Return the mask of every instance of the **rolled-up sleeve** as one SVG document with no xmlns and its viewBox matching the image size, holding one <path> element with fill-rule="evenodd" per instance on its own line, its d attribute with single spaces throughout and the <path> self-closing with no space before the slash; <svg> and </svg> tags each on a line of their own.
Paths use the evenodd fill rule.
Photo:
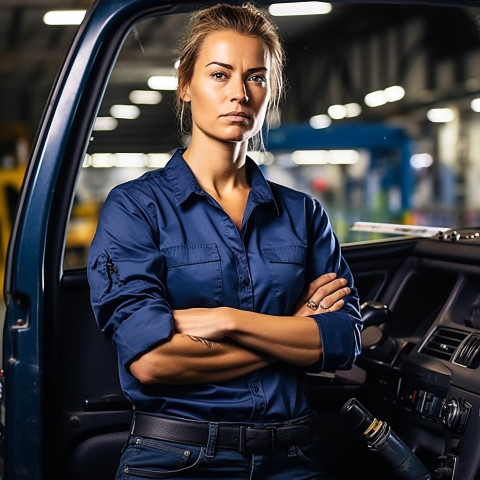
<svg viewBox="0 0 480 480">
<path fill-rule="evenodd" d="M 333 231 L 327 215 L 323 208 L 315 199 L 308 207 L 312 207 L 310 225 L 310 244 L 314 246 L 309 251 L 308 263 L 309 267 L 309 278 L 310 282 L 324 273 L 335 272 L 338 278 L 344 278 L 351 290 L 350 294 L 344 297 L 344 306 L 338 311 L 312 315 L 318 326 L 322 342 L 323 353 L 322 361 L 311 367 L 309 371 L 334 371 L 338 369 L 350 369 L 361 350 L 361 336 L 362 324 L 358 294 L 354 284 L 353 276 L 347 264 L 342 255 L 340 245 Z"/>
<path fill-rule="evenodd" d="M 139 355 L 169 338 L 173 330 L 173 321 L 171 309 L 165 298 L 165 289 L 161 280 L 164 276 L 164 261 L 158 247 L 158 233 L 155 206 L 144 201 L 132 192 L 117 187 L 109 195 L 102 209 L 94 239 L 90 248 L 87 271 L 91 294 L 91 302 L 98 325 L 116 345 L 120 361 L 128 372 L 128 365 Z"/>
</svg>

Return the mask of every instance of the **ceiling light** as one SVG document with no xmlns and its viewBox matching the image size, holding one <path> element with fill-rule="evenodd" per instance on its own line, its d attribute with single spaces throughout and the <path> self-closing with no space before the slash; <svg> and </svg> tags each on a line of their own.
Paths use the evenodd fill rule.
<svg viewBox="0 0 480 480">
<path fill-rule="evenodd" d="M 384 105 L 387 103 L 387 99 L 384 90 L 380 90 L 369 93 L 365 96 L 364 100 L 366 105 L 370 107 L 376 107 Z"/>
<path fill-rule="evenodd" d="M 133 105 L 113 105 L 110 109 L 110 113 L 112 117 L 119 119 L 134 119 L 138 118 L 140 114 L 140 110 L 137 106 Z"/>
<path fill-rule="evenodd" d="M 90 165 L 95 168 L 110 168 L 114 166 L 114 163 L 115 157 L 113 154 L 109 153 L 105 154 L 101 154 L 97 153 L 98 154 L 92 154 L 90 157 Z"/>
<path fill-rule="evenodd" d="M 346 115 L 347 118 L 351 118 L 356 117 L 360 115 L 362 110 L 360 105 L 357 103 L 350 103 L 343 106 L 345 107 Z"/>
<path fill-rule="evenodd" d="M 114 156 L 113 166 L 120 168 L 144 168 L 147 163 L 147 158 L 146 154 L 140 153 L 115 153 Z"/>
<path fill-rule="evenodd" d="M 455 115 L 454 111 L 450 108 L 437 108 L 431 109 L 427 112 L 427 119 L 434 123 L 447 123 L 453 121 Z"/>
<path fill-rule="evenodd" d="M 118 122 L 116 118 L 110 117 L 97 117 L 95 121 L 93 130 L 96 131 L 111 131 L 116 129 L 118 125 Z"/>
<path fill-rule="evenodd" d="M 162 99 L 162 93 L 156 90 L 135 90 L 129 93 L 129 99 L 132 103 L 137 104 L 154 105 L 160 103 Z"/>
<path fill-rule="evenodd" d="M 271 4 L 268 10 L 272 16 L 290 16 L 309 15 L 328 14 L 332 9 L 331 4 L 327 2 L 309 1 L 307 2 L 289 3 Z"/>
<path fill-rule="evenodd" d="M 336 119 L 336 120 L 345 118 L 346 116 L 346 108 L 342 105 L 331 105 L 327 110 L 329 115 L 332 119 Z"/>
<path fill-rule="evenodd" d="M 398 85 L 387 87 L 387 88 L 383 90 L 378 90 L 370 93 L 365 96 L 364 100 L 366 105 L 370 107 L 376 107 L 384 105 L 389 102 L 395 102 L 401 100 L 405 96 L 405 92 L 404 88 Z"/>
<path fill-rule="evenodd" d="M 149 153 L 151 154 L 147 154 L 147 167 L 152 168 L 161 168 L 165 166 L 171 157 L 171 155 L 166 153 Z"/>
<path fill-rule="evenodd" d="M 480 112 L 480 98 L 477 98 L 472 100 L 471 105 L 472 110 L 476 112 Z"/>
<path fill-rule="evenodd" d="M 329 163 L 334 164 L 354 164 L 359 161 L 360 155 L 357 150 L 332 150 L 328 153 L 330 153 Z"/>
<path fill-rule="evenodd" d="M 418 153 L 420 154 L 415 154 L 411 156 L 410 162 L 411 166 L 415 169 L 427 168 L 431 166 L 433 163 L 433 159 L 431 155 L 427 153 Z"/>
<path fill-rule="evenodd" d="M 354 150 L 297 150 L 292 153 L 292 159 L 296 165 L 302 165 L 342 164 L 354 164 L 358 162 L 360 155 L 358 151 Z"/>
<path fill-rule="evenodd" d="M 150 77 L 147 83 L 150 88 L 154 90 L 162 90 L 173 91 L 177 89 L 178 83 L 178 79 L 174 76 L 170 76 L 160 75 L 158 76 L 154 76 Z"/>
<path fill-rule="evenodd" d="M 311 117 L 309 121 L 310 126 L 315 129 L 320 129 L 327 128 L 331 125 L 332 121 L 330 117 L 328 115 L 324 114 L 319 114 L 321 115 L 316 115 Z"/>
<path fill-rule="evenodd" d="M 403 87 L 397 85 L 386 88 L 384 91 L 388 102 L 393 102 L 401 100 L 405 95 L 405 91 Z"/>
<path fill-rule="evenodd" d="M 247 155 L 251 158 L 259 165 L 272 165 L 274 162 L 274 156 L 271 152 L 265 151 L 249 151 L 248 150 Z"/>
<path fill-rule="evenodd" d="M 43 18 L 43 22 L 47 25 L 79 25 L 83 20 L 86 14 L 86 10 L 59 10 L 55 11 L 49 11 L 45 14 Z"/>
</svg>

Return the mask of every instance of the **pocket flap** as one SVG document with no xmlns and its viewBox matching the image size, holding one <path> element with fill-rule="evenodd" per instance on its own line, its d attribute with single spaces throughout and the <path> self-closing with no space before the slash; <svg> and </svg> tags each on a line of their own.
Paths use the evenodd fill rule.
<svg viewBox="0 0 480 480">
<path fill-rule="evenodd" d="M 307 251 L 306 247 L 301 245 L 288 245 L 284 246 L 279 246 L 264 248 L 261 250 L 270 263 L 289 263 L 301 265 L 304 265 Z"/>
<path fill-rule="evenodd" d="M 220 261 L 220 257 L 217 246 L 216 244 L 200 244 L 198 245 L 182 245 L 170 247 L 161 250 L 165 256 L 167 268 L 175 267 Z"/>
</svg>

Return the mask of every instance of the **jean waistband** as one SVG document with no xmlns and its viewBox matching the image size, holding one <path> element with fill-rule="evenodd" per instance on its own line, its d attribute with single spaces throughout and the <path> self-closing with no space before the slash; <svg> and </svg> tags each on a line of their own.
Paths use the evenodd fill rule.
<svg viewBox="0 0 480 480">
<path fill-rule="evenodd" d="M 314 431 L 314 425 L 316 418 L 316 414 L 283 423 L 259 426 L 252 424 L 239 424 L 207 422 L 160 417 L 153 414 L 137 411 L 134 415 L 131 432 L 132 435 L 152 438 L 160 440 L 199 446 L 207 446 L 212 428 L 216 430 L 216 448 L 234 449 L 240 452 L 267 453 L 287 448 L 293 445 L 305 443 L 311 439 Z"/>
</svg>

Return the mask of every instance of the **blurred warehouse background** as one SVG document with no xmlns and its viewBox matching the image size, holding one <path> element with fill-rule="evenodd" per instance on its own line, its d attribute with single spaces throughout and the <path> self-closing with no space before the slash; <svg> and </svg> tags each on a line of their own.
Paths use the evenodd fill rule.
<svg viewBox="0 0 480 480">
<path fill-rule="evenodd" d="M 273 4 L 270 9 L 284 40 L 287 57 L 288 90 L 280 112 L 265 137 L 266 152 L 255 157 L 269 179 L 312 193 L 325 205 L 342 243 L 368 238 L 349 229 L 356 220 L 449 227 L 480 226 L 480 9 L 474 8 L 308 2 L 304 7 L 296 4 L 293 12 L 278 12 Z M 83 267 L 102 202 L 112 186 L 163 165 L 179 142 L 172 107 L 175 86 L 175 48 L 188 19 L 183 14 L 146 20 L 134 27 L 125 42 L 109 82 L 92 135 L 80 178 L 66 241 L 65 268 Z M 1 263 L 2 268 L 15 205 L 33 141 L 51 86 L 90 0 L 0 0 L 0 212 Z"/>
</svg>

